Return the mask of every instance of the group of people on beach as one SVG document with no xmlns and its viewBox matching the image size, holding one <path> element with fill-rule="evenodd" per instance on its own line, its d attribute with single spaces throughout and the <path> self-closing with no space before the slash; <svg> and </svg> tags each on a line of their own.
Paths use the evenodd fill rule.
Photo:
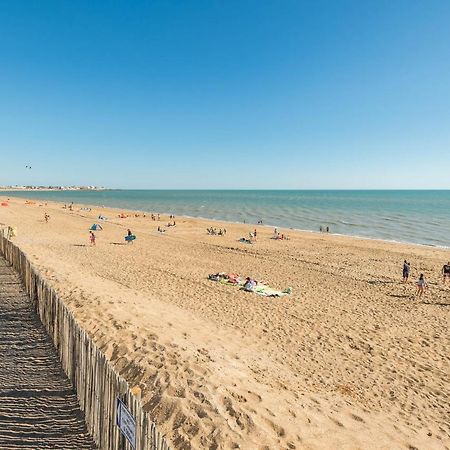
<svg viewBox="0 0 450 450">
<path fill-rule="evenodd" d="M 272 239 L 277 240 L 290 240 L 289 236 L 279 232 L 277 228 L 275 228 L 274 231 Z"/>
<path fill-rule="evenodd" d="M 329 226 L 323 227 L 322 224 L 319 228 L 319 230 L 321 233 L 324 232 L 329 233 L 330 231 L 330 230 Z"/>
<path fill-rule="evenodd" d="M 72 201 L 68 207 L 67 204 L 64 204 L 63 209 L 70 209 L 68 210 L 73 211 L 73 207 L 74 203 Z M 89 209 L 90 211 L 90 208 Z"/>
<path fill-rule="evenodd" d="M 416 282 L 416 295 L 421 298 L 425 291 L 428 288 L 428 284 L 422 272 Z M 404 259 L 403 267 L 402 276 L 402 282 L 405 283 L 408 281 L 411 270 L 411 263 Z M 441 271 L 443 278 L 443 284 L 446 284 L 447 280 L 450 284 L 450 261 L 446 263 L 448 264 L 444 264 Z"/>
<path fill-rule="evenodd" d="M 222 236 L 226 235 L 226 231 L 225 227 L 224 229 L 220 228 L 218 231 L 215 227 L 209 227 L 211 228 L 207 228 L 207 234 L 210 235 L 217 235 Z"/>
</svg>

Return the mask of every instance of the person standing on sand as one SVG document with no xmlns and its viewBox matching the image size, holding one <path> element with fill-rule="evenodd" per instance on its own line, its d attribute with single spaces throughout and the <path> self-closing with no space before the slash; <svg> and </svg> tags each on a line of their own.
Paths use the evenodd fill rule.
<svg viewBox="0 0 450 450">
<path fill-rule="evenodd" d="M 445 263 L 442 269 L 443 279 L 443 284 L 447 283 L 446 282 L 446 279 L 449 279 L 450 282 L 450 260 L 446 265 Z"/>
<path fill-rule="evenodd" d="M 402 282 L 404 283 L 408 281 L 408 279 L 410 272 L 410 263 L 405 260 L 404 259 L 403 270 L 403 278 Z"/>
<path fill-rule="evenodd" d="M 48 221 L 50 217 L 45 211 L 44 218 L 46 223 L 48 223 Z"/>
<path fill-rule="evenodd" d="M 94 231 L 90 231 L 90 242 L 91 246 L 95 246 L 96 244 L 96 237 L 94 233 L 92 232 Z"/>
<path fill-rule="evenodd" d="M 426 280 L 424 278 L 424 274 L 420 274 L 420 276 L 416 283 L 417 288 L 416 293 L 416 295 L 420 298 L 424 293 L 424 289 L 428 287 L 427 284 Z"/>
<path fill-rule="evenodd" d="M 131 235 L 132 237 L 133 235 L 130 229 L 128 229 L 127 232 L 127 237 L 130 239 L 127 239 L 127 244 L 133 243 L 133 239 L 131 239 Z"/>
</svg>

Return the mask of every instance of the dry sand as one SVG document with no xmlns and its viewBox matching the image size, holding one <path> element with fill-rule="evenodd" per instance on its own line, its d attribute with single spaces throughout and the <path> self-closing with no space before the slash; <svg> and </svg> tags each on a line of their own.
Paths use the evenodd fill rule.
<svg viewBox="0 0 450 450">
<path fill-rule="evenodd" d="M 247 236 L 251 226 L 176 217 L 177 225 L 160 234 L 155 229 L 169 220 L 166 215 L 157 223 L 146 217 L 118 219 L 118 211 L 94 207 L 91 212 L 79 211 L 80 204 L 72 212 L 55 203 L 26 205 L 23 199 L 11 199 L 9 207 L 0 207 L 0 222 L 18 227 L 18 236 L 14 238 L 67 301 L 77 318 L 132 386 L 140 385 L 145 407 L 176 449 L 450 449 L 450 285 L 443 286 L 439 271 L 450 257 L 448 250 L 329 235 L 288 231 L 291 241 L 270 240 L 273 230 L 259 226 L 257 243 L 252 245 L 237 243 L 238 237 Z M 248 275 L 281 289 L 292 286 L 294 294 L 281 298 L 266 298 L 207 280 L 207 274 L 222 271 Z M 97 246 L 89 247 L 88 229 L 100 213 L 110 218 L 97 235 Z M 423 299 L 416 299 L 414 281 L 422 271 L 431 285 Z M 406 257 L 412 264 L 412 280 L 406 284 L 400 283 L 402 263 Z M 206 226 L 226 226 L 227 236 L 208 236 Z M 133 245 L 123 245 L 127 227 L 138 236 Z M 44 210 L 51 215 L 49 223 L 44 223 Z"/>
</svg>

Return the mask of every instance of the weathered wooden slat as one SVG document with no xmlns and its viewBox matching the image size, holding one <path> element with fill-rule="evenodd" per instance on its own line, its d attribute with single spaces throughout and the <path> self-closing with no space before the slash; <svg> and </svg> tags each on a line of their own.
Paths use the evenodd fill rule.
<svg viewBox="0 0 450 450">
<path fill-rule="evenodd" d="M 56 292 L 34 267 L 22 250 L 7 238 L 5 229 L 0 234 L 0 252 L 4 257 L 20 275 L 27 291 L 44 326 L 51 337 L 60 357 L 62 367 L 76 390 L 80 405 L 85 415 L 88 430 L 101 450 L 133 449 L 127 440 L 123 438 L 116 424 L 116 399 L 121 397 L 136 419 L 136 449 L 141 450 L 171 450 L 162 434 L 158 432 L 155 424 L 142 407 L 141 400 L 132 393 L 129 385 L 114 369 L 110 363 L 88 335 L 79 325 L 73 315 Z"/>
</svg>

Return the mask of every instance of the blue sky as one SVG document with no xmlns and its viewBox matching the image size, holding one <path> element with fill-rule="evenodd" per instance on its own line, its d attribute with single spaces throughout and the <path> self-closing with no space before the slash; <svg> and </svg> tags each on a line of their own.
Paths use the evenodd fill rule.
<svg viewBox="0 0 450 450">
<path fill-rule="evenodd" d="M 243 1 L 85 1 L 0 1 L 0 184 L 92 184 L 130 188 L 450 188 L 450 1 Z"/>
</svg>

